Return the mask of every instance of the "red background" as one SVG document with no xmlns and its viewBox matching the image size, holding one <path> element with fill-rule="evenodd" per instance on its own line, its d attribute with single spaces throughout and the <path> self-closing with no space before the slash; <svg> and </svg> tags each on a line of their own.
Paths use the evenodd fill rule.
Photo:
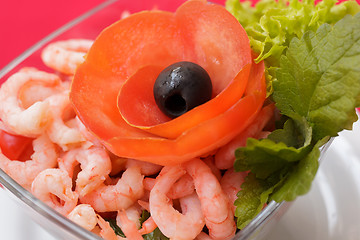
<svg viewBox="0 0 360 240">
<path fill-rule="evenodd" d="M 48 0 L 0 0 L 0 70 L 8 63 L 34 44 L 55 30 L 76 17 L 87 11 L 106 0 L 62 0 L 58 1 Z"/>
<path fill-rule="evenodd" d="M 76 17 L 88 11 L 106 0 L 0 0 L 0 69 L 4 67 L 8 63 L 34 44 L 55 30 Z M 223 0 L 212 0 L 212 2 L 223 2 Z M 128 0 L 135 2 L 138 0 Z M 167 2 L 172 0 L 163 0 Z"/>
</svg>

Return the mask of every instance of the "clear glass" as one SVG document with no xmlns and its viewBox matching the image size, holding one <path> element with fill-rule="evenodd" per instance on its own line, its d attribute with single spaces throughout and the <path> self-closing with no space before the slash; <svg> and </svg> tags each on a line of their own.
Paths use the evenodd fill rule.
<svg viewBox="0 0 360 240">
<path fill-rule="evenodd" d="M 157 8 L 157 9 L 173 11 L 185 0 L 174 0 L 170 1 L 164 0 L 136 0 L 132 1 L 122 0 L 110 0 L 101 4 L 92 10 L 74 20 L 51 34 L 36 44 L 6 66 L 0 72 L 0 84 L 4 82 L 9 76 L 23 67 L 36 67 L 43 70 L 52 71 L 42 64 L 40 54 L 43 47 L 50 42 L 63 39 L 76 38 L 85 38 L 94 39 L 105 27 L 118 20 L 124 10 L 130 11 L 130 13 L 137 12 L 141 10 Z M 13 199 L 18 203 L 19 207 L 46 230 L 55 237 L 59 239 L 82 239 L 95 240 L 101 238 L 77 225 L 55 211 L 40 201 L 18 184 L 0 169 L 0 182 L 4 191 L 8 192 Z M 269 231 L 285 212 L 292 203 L 286 202 L 278 203 L 274 202 L 270 202 L 259 215 L 252 220 L 247 227 L 237 233 L 234 239 L 238 240 L 251 239 L 264 239 Z M 321 149 L 321 158 L 323 158 L 325 152 L 331 141 Z"/>
</svg>

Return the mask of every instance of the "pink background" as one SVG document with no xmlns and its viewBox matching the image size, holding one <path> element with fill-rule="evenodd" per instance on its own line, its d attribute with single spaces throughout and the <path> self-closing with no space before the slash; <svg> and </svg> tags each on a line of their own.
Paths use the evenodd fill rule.
<svg viewBox="0 0 360 240">
<path fill-rule="evenodd" d="M 87 11 L 106 0 L 22 0 L 0 0 L 0 69 L 2 68 L 12 60 L 18 56 L 28 48 L 55 30 L 76 17 Z M 212 0 L 212 2 L 223 2 L 223 0 Z M 156 0 L 159 1 L 172 1 L 170 0 Z M 131 1 L 138 1 L 136 0 L 128 0 Z"/>
<path fill-rule="evenodd" d="M 40 0 L 2 0 L 0 3 L 0 69 L 27 49 L 50 33 L 81 14 L 91 9 L 105 0 L 62 0 L 58 1 Z"/>
</svg>

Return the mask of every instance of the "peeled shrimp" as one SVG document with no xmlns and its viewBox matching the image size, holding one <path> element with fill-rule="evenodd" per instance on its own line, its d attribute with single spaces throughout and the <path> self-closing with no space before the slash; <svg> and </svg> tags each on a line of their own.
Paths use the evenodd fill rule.
<svg viewBox="0 0 360 240">
<path fill-rule="evenodd" d="M 51 207 L 55 210 L 64 215 L 68 215 L 76 206 L 78 201 L 78 194 L 72 191 L 72 181 L 66 172 L 60 169 L 47 169 L 38 174 L 38 175 L 34 180 L 32 184 L 31 191 L 33 195 Z"/>
<path fill-rule="evenodd" d="M 27 108 L 22 107 L 18 98 L 20 93 L 21 87 L 25 84 L 31 81 L 47 85 L 55 88 L 60 86 L 60 80 L 57 75 L 35 70 L 29 71 L 20 71 L 9 77 L 7 81 L 3 83 L 0 89 L 0 117 L 4 124 L 10 132 L 20 135 L 31 137 L 36 137 L 43 133 L 48 124 L 51 120 L 50 107 L 48 101 L 38 101 Z"/>
<path fill-rule="evenodd" d="M 210 236 L 203 232 L 201 232 L 196 238 L 195 240 L 212 240 L 212 238 Z"/>
<path fill-rule="evenodd" d="M 143 176 L 140 172 L 140 168 L 136 167 L 131 167 L 126 170 L 122 175 L 121 179 L 119 179 L 116 185 L 106 185 L 103 183 L 96 189 L 88 194 L 80 198 L 81 203 L 86 203 L 92 205 L 95 210 L 99 212 L 103 212 L 116 211 L 126 209 L 135 203 L 139 199 L 143 196 L 144 192 L 143 183 Z"/>
<path fill-rule="evenodd" d="M 190 175 L 186 174 L 184 174 L 178 181 L 174 183 L 170 190 L 168 191 L 167 196 L 172 199 L 178 199 L 189 195 L 193 193 L 195 189 L 193 180 Z M 147 190 L 151 190 L 155 184 L 156 183 L 156 179 L 150 178 L 145 178 L 144 181 L 144 188 Z"/>
<path fill-rule="evenodd" d="M 155 222 L 151 216 L 147 219 L 147 220 L 142 223 L 142 226 L 140 230 L 139 228 L 139 233 L 142 235 L 150 233 L 154 231 L 157 227 L 156 223 Z"/>
<path fill-rule="evenodd" d="M 67 151 L 71 147 L 78 146 L 85 141 L 85 139 L 77 128 L 73 128 L 68 126 L 64 123 L 64 117 L 67 111 L 73 112 L 69 98 L 69 94 L 68 90 L 63 92 L 52 96 L 48 98 L 49 103 L 52 116 L 53 120 L 49 126 L 46 131 L 52 141 L 60 146 L 64 150 L 62 151 Z"/>
<path fill-rule="evenodd" d="M 71 178 L 72 178 L 74 167 L 80 162 L 81 171 L 78 173 L 76 181 L 76 191 L 79 193 L 80 197 L 84 196 L 90 192 L 93 191 L 104 182 L 111 170 L 111 162 L 109 157 L 105 149 L 97 147 L 92 147 L 88 149 L 79 148 L 68 151 L 59 161 L 59 168 L 66 170 Z"/>
<path fill-rule="evenodd" d="M 172 201 L 166 195 L 172 186 L 185 172 L 183 168 L 179 166 L 175 166 L 173 167 L 165 167 L 162 169 L 166 172 L 158 176 L 155 184 L 150 193 L 150 211 L 153 219 L 163 234 L 171 239 L 194 239 L 202 230 L 205 223 L 203 214 L 201 210 L 200 202 L 196 194 L 194 193 L 186 197 L 180 199 L 180 202 L 182 213 L 178 212 L 172 205 Z"/>
<path fill-rule="evenodd" d="M 89 231 L 93 230 L 95 227 L 97 223 L 97 218 L 96 214 L 94 210 L 90 205 L 86 204 L 82 204 L 78 205 L 69 213 L 67 217 L 74 222 Z"/>
<path fill-rule="evenodd" d="M 228 198 L 222 190 L 220 184 L 215 176 L 207 165 L 199 159 L 194 159 L 184 164 L 187 171 L 194 180 L 195 188 L 200 200 L 202 211 L 204 215 L 206 225 L 209 230 L 210 238 L 222 240 L 231 239 L 235 235 L 236 227 L 234 220 L 234 216 Z"/>
<path fill-rule="evenodd" d="M 109 223 L 110 222 L 105 221 L 101 216 L 97 215 L 98 223 L 99 226 L 101 230 L 100 231 L 100 236 L 105 240 L 116 240 L 125 239 L 118 236 L 116 235 L 114 231 L 111 227 Z"/>
<path fill-rule="evenodd" d="M 237 193 L 241 190 L 241 186 L 245 179 L 248 173 L 246 172 L 235 172 L 233 168 L 230 168 L 230 169 L 226 171 L 221 180 L 220 183 L 225 194 L 227 195 L 232 207 L 234 213 L 236 208 L 234 204 L 234 203 L 237 198 Z"/>
<path fill-rule="evenodd" d="M 162 168 L 162 166 L 148 162 L 145 162 L 133 159 L 128 159 L 126 164 L 126 168 L 137 165 L 138 166 L 141 168 L 141 173 L 146 176 L 154 175 L 155 174 L 159 173 Z"/>
<path fill-rule="evenodd" d="M 48 168 L 56 167 L 57 163 L 57 159 L 58 155 L 55 146 L 49 139 L 46 135 L 42 135 L 36 139 L 32 142 L 34 152 L 31 156 L 31 159 L 24 162 L 22 161 L 11 160 L 2 154 L 0 149 L 0 168 L 2 169 L 11 177 L 18 183 L 26 189 L 30 190 L 31 185 L 36 176 L 42 171 Z"/>
<path fill-rule="evenodd" d="M 117 223 L 122 230 L 127 239 L 136 240 L 143 240 L 143 239 L 142 235 L 138 232 L 138 227 L 134 221 L 132 221 L 128 218 L 127 211 L 123 210 L 119 211 L 116 219 L 117 221 Z"/>
<path fill-rule="evenodd" d="M 235 150 L 240 147 L 245 146 L 248 138 L 252 137 L 256 137 L 273 116 L 274 112 L 274 105 L 269 105 L 264 107 L 257 116 L 253 123 L 250 124 L 246 129 L 227 144 L 219 149 L 215 155 L 215 164 L 218 169 L 227 169 L 232 168 L 235 160 Z"/>
<path fill-rule="evenodd" d="M 93 43 L 93 40 L 79 39 L 71 39 L 69 40 L 60 41 L 52 43 L 45 47 L 42 53 L 41 57 L 45 65 L 58 71 L 69 75 L 73 75 L 77 67 L 84 61 L 84 57 L 90 48 Z"/>
</svg>

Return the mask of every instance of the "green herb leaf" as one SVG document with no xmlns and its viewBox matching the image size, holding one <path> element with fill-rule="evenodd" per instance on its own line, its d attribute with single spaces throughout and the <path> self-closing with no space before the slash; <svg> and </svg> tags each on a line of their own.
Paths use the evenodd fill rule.
<svg viewBox="0 0 360 240">
<path fill-rule="evenodd" d="M 349 15 L 334 25 L 333 27 L 327 24 L 322 25 L 315 34 L 309 30 L 300 40 L 296 38 L 293 39 L 286 54 L 281 57 L 281 65 L 276 74 L 277 79 L 273 83 L 274 92 L 273 97 L 279 110 L 283 114 L 293 118 L 305 117 L 312 127 L 315 142 L 327 136 L 336 136 L 338 132 L 344 129 L 351 129 L 352 124 L 357 118 L 355 109 L 360 103 L 360 13 L 353 17 Z"/>
<path fill-rule="evenodd" d="M 143 235 L 144 240 L 168 240 L 170 239 L 166 237 L 159 229 L 160 228 L 156 228 L 153 232 L 149 233 L 150 234 Z"/>
<path fill-rule="evenodd" d="M 114 230 L 115 234 L 124 238 L 126 238 L 125 234 L 123 232 L 117 224 L 115 219 L 108 219 L 105 221 L 108 221 L 112 229 Z"/>
<path fill-rule="evenodd" d="M 315 177 L 319 164 L 318 159 L 320 155 L 320 151 L 319 149 L 329 138 L 325 138 L 317 143 L 309 154 L 304 158 L 296 164 L 292 166 L 289 170 L 286 177 L 276 188 L 270 196 L 270 200 L 275 200 L 276 202 L 287 201 L 293 201 L 297 196 L 305 194 L 310 190 L 312 181 Z"/>
<path fill-rule="evenodd" d="M 264 179 L 268 177 L 275 172 L 287 166 L 292 162 L 298 161 L 305 157 L 307 153 L 311 151 L 311 129 L 305 120 L 301 119 L 296 122 L 290 118 L 286 122 L 283 129 L 278 129 L 273 132 L 265 139 L 257 140 L 252 138 L 248 139 L 246 147 L 238 148 L 235 153 L 236 159 L 234 165 L 235 171 L 245 171 L 249 170 L 253 173 L 255 173 L 257 178 Z"/>
<path fill-rule="evenodd" d="M 274 187 L 274 185 L 270 179 L 266 180 L 261 180 L 257 178 L 253 173 L 249 173 L 241 187 L 242 187 L 242 190 L 238 192 L 237 197 L 238 197 L 234 204 L 236 206 L 235 215 L 237 219 L 237 227 L 240 229 L 244 228 L 257 214 L 259 214 L 264 206 L 264 204 L 268 202 L 269 195 Z"/>
</svg>

